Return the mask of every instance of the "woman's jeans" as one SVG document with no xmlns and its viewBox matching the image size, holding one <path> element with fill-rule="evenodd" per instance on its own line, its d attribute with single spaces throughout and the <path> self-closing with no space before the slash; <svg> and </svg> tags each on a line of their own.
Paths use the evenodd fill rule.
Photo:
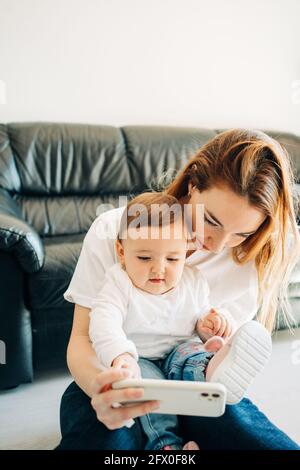
<svg viewBox="0 0 300 470">
<path fill-rule="evenodd" d="M 181 344 L 172 350 L 171 353 L 162 360 L 150 360 L 142 358 L 139 362 L 143 378 L 195 381 L 205 381 L 205 370 L 213 353 L 204 352 L 202 344 L 198 341 L 190 341 Z M 164 446 L 171 445 L 179 449 L 183 447 L 183 440 L 179 433 L 178 419 L 176 415 L 150 413 L 152 414 L 143 415 L 140 419 L 143 431 L 147 437 L 147 441 L 145 445 L 145 450 L 158 450 L 163 448 Z"/>
<path fill-rule="evenodd" d="M 192 440 L 197 442 L 201 450 L 300 450 L 299 446 L 268 420 L 266 416 L 248 399 L 244 398 L 239 404 L 226 406 L 226 411 L 221 417 L 215 418 L 182 416 L 178 416 L 178 426 L 171 421 L 164 424 L 165 436 L 177 436 L 179 444 Z M 145 449 L 149 444 L 149 436 L 146 436 L 139 419 L 135 419 L 135 424 L 130 428 L 125 427 L 111 431 L 97 419 L 96 414 L 91 406 L 90 399 L 73 381 L 64 393 L 61 403 L 60 416 L 62 439 L 57 449 L 131 450 Z M 195 380 L 192 364 L 199 352 L 195 349 L 195 356 L 191 355 L 179 368 L 175 367 L 180 359 L 180 352 L 178 347 L 169 357 L 169 370 L 167 359 L 163 370 L 169 374 L 169 378 L 176 378 L 171 372 L 177 375 L 181 369 L 184 376 L 178 378 L 185 380 Z M 168 421 L 170 415 L 158 415 L 152 414 L 151 416 L 165 416 Z M 154 368 L 156 374 L 161 373 L 160 368 Z M 156 445 L 159 449 L 161 444 L 157 441 Z M 196 380 L 201 380 L 199 374 Z M 173 361 L 171 356 L 174 352 Z M 184 352 L 181 357 L 185 357 Z M 200 369 L 197 373 L 201 374 Z"/>
</svg>

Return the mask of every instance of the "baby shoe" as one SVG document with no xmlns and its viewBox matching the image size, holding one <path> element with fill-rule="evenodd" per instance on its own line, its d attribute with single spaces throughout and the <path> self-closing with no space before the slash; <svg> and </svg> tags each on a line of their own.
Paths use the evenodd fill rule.
<svg viewBox="0 0 300 470">
<path fill-rule="evenodd" d="M 236 404 L 243 398 L 250 384 L 258 373 L 263 370 L 270 357 L 272 349 L 272 343 L 270 334 L 261 324 L 256 321 L 250 321 L 241 326 L 229 339 L 225 344 L 211 359 L 206 369 L 206 380 L 210 382 L 217 382 L 223 384 L 227 389 L 227 404 Z"/>
</svg>

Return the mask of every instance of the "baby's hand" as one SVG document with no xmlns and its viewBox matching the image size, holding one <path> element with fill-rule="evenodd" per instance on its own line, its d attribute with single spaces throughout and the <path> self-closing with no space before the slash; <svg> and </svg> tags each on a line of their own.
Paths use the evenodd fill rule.
<svg viewBox="0 0 300 470">
<path fill-rule="evenodd" d="M 232 335 L 233 329 L 233 324 L 229 320 L 212 308 L 209 313 L 203 318 L 198 320 L 196 327 L 197 332 L 201 338 L 204 334 L 206 339 L 208 334 L 208 338 L 212 336 L 219 336 L 223 338 L 227 338 Z"/>
<path fill-rule="evenodd" d="M 128 369 L 131 373 L 130 379 L 131 378 L 141 378 L 141 371 L 139 366 L 137 362 L 134 357 L 130 354 L 129 353 L 125 353 L 116 357 L 112 363 L 112 367 L 119 368 L 123 368 Z"/>
</svg>

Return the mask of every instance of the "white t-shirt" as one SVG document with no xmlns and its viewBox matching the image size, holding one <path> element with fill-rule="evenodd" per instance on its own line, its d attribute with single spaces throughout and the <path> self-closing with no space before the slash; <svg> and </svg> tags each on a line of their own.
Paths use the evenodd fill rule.
<svg viewBox="0 0 300 470">
<path fill-rule="evenodd" d="M 179 283 L 175 288 L 163 294 L 157 295 L 145 292 L 133 285 L 127 273 L 122 268 L 118 262 L 107 271 L 102 288 L 93 303 L 90 318 L 89 334 L 98 358 L 103 365 L 109 367 L 114 359 L 121 354 L 128 352 L 136 358 L 160 359 L 166 356 L 173 348 L 192 337 L 195 333 L 195 327 L 198 319 L 209 313 L 210 308 L 208 283 L 197 269 L 186 266 Z"/>
<path fill-rule="evenodd" d="M 243 265 L 236 264 L 232 259 L 230 249 L 225 249 L 219 255 L 208 251 L 196 251 L 186 259 L 186 265 L 199 269 L 206 279 L 210 290 L 210 302 L 214 307 L 227 309 L 235 320 L 237 327 L 254 318 L 257 311 L 258 283 L 257 271 L 254 262 L 249 262 Z M 84 240 L 80 256 L 68 289 L 63 295 L 66 300 L 91 309 L 94 302 L 103 285 L 105 275 L 109 268 L 118 262 L 115 246 L 115 241 L 119 230 L 120 220 L 125 207 L 110 210 L 98 216 L 91 226 Z"/>
</svg>

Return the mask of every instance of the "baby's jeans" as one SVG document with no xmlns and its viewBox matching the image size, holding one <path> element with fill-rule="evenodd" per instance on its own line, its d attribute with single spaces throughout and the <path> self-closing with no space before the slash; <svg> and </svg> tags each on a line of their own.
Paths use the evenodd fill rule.
<svg viewBox="0 0 300 470">
<path fill-rule="evenodd" d="M 203 351 L 203 345 L 198 341 L 192 341 L 192 340 L 181 344 L 173 349 L 164 359 L 159 360 L 139 359 L 139 363 L 143 379 L 144 378 L 195 381 L 205 381 L 205 370 L 209 361 L 214 354 Z M 183 444 L 182 440 L 178 435 L 178 421 L 176 415 L 150 413 L 141 417 L 140 420 L 143 430 L 148 439 L 145 450 L 158 450 L 168 445 L 173 445 L 182 448 Z"/>
</svg>

